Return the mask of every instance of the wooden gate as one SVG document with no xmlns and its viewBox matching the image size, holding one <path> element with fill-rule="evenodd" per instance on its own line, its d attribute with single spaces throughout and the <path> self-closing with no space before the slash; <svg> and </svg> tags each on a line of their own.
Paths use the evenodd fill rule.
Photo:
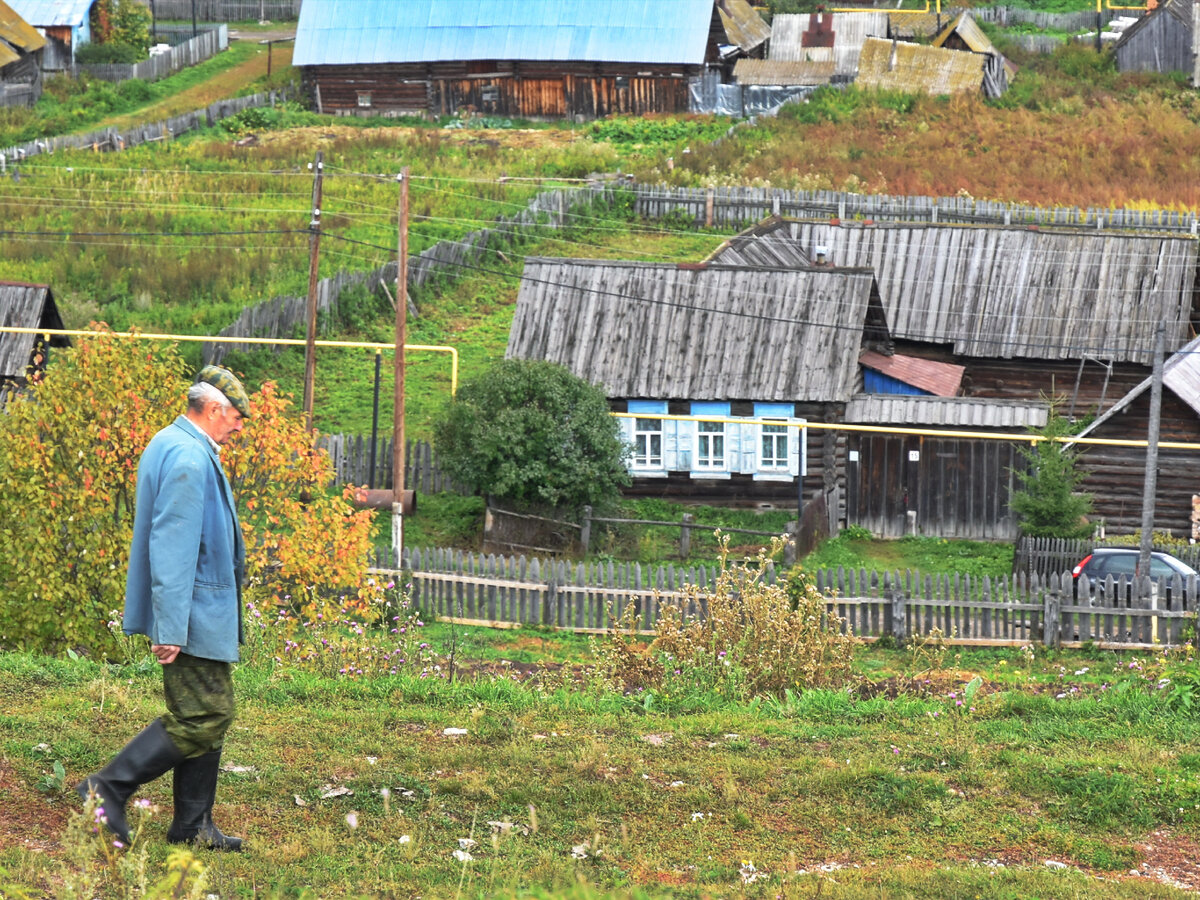
<svg viewBox="0 0 1200 900">
<path fill-rule="evenodd" d="M 1012 468 L 1023 464 L 1012 442 L 993 440 L 961 440 L 909 435 L 850 434 L 847 441 L 846 480 L 846 523 L 860 525 L 883 537 L 901 537 L 915 527 L 916 534 L 952 538 L 1013 540 L 1018 532 L 1008 506 L 1013 485 Z"/>
</svg>

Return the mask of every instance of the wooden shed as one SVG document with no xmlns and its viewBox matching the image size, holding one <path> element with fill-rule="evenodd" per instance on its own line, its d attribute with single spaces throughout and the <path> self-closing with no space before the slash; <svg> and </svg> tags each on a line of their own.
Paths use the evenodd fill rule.
<svg viewBox="0 0 1200 900">
<path fill-rule="evenodd" d="M 42 87 L 41 63 L 46 40 L 2 0 L 0 0 L 0 106 L 32 106 L 41 95 Z"/>
<path fill-rule="evenodd" d="M 1165 73 L 1179 71 L 1188 73 L 1193 87 L 1200 85 L 1200 65 L 1196 51 L 1196 33 L 1200 25 L 1200 9 L 1195 0 L 1169 0 L 1141 18 L 1124 32 L 1113 47 L 1119 71 L 1143 71 Z"/>
<path fill-rule="evenodd" d="M 636 491 L 739 502 L 796 501 L 799 477 L 810 494 L 821 495 L 822 469 L 833 462 L 825 434 L 802 435 L 798 427 L 806 418 L 824 419 L 830 409 L 849 400 L 861 383 L 858 359 L 864 349 L 890 352 L 887 325 L 872 272 L 860 269 L 761 269 L 532 258 L 527 260 L 507 350 L 509 358 L 550 360 L 603 387 L 622 419 L 626 437 L 635 450 L 631 464 Z"/>
<path fill-rule="evenodd" d="M 74 65 L 76 49 L 91 41 L 90 12 L 96 0 L 5 0 L 18 16 L 44 36 L 46 40 L 41 60 L 43 70 L 55 72 L 69 70 Z"/>
<path fill-rule="evenodd" d="M 862 87 L 939 95 L 962 93 L 984 93 L 986 57 L 974 53 L 869 37 L 862 46 L 856 83 Z"/>
<path fill-rule="evenodd" d="M 9 328 L 63 330 L 63 324 L 49 286 L 15 282 L 0 282 L 0 327 Z M 48 344 L 43 336 L 30 333 L 0 331 L 0 391 L 12 386 L 23 387 L 30 377 L 45 368 L 49 348 L 69 346 L 69 339 L 61 335 L 51 335 Z"/>
<path fill-rule="evenodd" d="M 886 37 L 888 30 L 888 15 L 882 11 L 795 14 L 780 14 L 773 17 L 768 57 L 773 62 L 832 62 L 834 66 L 834 80 L 845 82 L 853 80 L 858 69 L 860 55 L 865 41 L 871 37 Z"/>
<path fill-rule="evenodd" d="M 293 58 L 320 112 L 338 114 L 415 114 L 448 115 L 466 112 L 538 118 L 598 117 L 614 113 L 671 113 L 688 111 L 688 84 L 707 64 L 720 62 L 719 46 L 728 40 L 715 0 L 672 0 L 669 15 L 656 0 L 611 0 L 605 3 L 565 3 L 549 0 L 431 0 L 425 3 L 397 3 L 392 0 L 357 0 L 351 6 L 341 0 L 306 0 L 301 9 Z M 741 34 L 742 41 L 754 42 L 753 35 Z"/>
</svg>

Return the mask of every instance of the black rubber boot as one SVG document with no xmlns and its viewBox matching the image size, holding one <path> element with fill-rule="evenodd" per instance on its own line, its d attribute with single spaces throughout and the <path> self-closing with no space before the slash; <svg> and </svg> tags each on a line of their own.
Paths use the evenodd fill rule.
<svg viewBox="0 0 1200 900">
<path fill-rule="evenodd" d="M 224 835 L 213 822 L 212 815 L 218 776 L 221 751 L 217 750 L 180 762 L 174 769 L 174 819 L 167 833 L 167 840 L 172 843 L 193 842 L 204 848 L 239 852 L 242 848 L 242 838 Z"/>
<path fill-rule="evenodd" d="M 126 803 L 137 787 L 155 779 L 181 762 L 183 757 L 170 738 L 160 720 L 156 719 L 129 742 L 115 758 L 101 771 L 89 776 L 76 787 L 76 792 L 86 801 L 90 793 L 95 793 L 103 806 L 105 825 L 114 835 L 128 846 L 131 841 L 126 815 Z"/>
</svg>

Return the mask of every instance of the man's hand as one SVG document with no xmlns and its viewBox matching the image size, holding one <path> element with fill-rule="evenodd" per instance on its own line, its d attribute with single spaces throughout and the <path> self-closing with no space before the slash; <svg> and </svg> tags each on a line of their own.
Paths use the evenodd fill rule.
<svg viewBox="0 0 1200 900">
<path fill-rule="evenodd" d="M 181 646 L 171 645 L 152 645 L 151 649 L 160 664 L 165 665 L 171 664 L 176 658 L 181 650 Z"/>
</svg>

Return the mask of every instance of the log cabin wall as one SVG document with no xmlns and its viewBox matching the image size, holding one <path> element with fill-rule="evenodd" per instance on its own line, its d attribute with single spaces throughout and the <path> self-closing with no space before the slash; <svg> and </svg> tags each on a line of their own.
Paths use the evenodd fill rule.
<svg viewBox="0 0 1200 900">
<path fill-rule="evenodd" d="M 557 63 L 526 61 L 461 62 L 427 64 L 417 63 L 352 66 L 313 66 L 305 68 L 305 85 L 323 112 L 333 114 L 405 114 L 453 115 L 463 111 L 528 118 L 600 117 L 615 113 L 633 114 L 686 112 L 688 108 L 688 79 L 699 74 L 699 67 L 606 63 Z"/>
</svg>

